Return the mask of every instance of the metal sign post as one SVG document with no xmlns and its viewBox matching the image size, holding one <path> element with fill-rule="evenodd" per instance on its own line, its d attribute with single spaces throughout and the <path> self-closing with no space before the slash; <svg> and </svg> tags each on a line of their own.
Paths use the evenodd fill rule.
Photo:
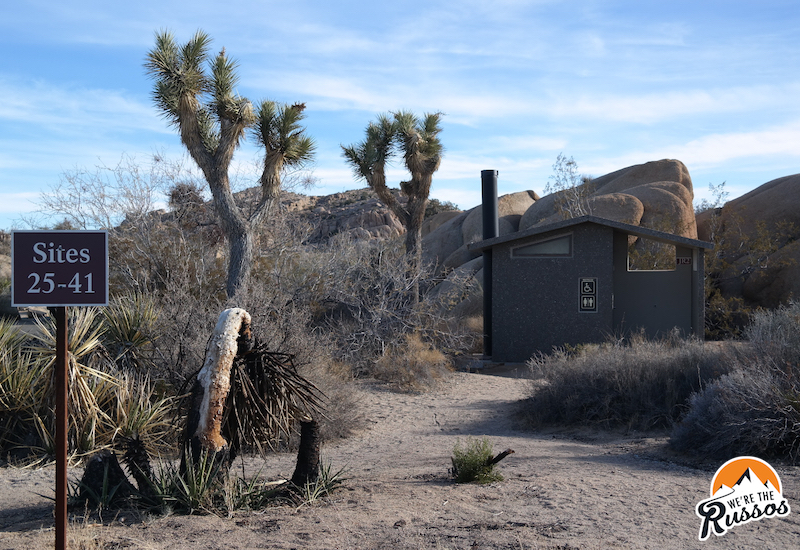
<svg viewBox="0 0 800 550">
<path fill-rule="evenodd" d="M 55 550 L 66 550 L 67 516 L 67 500 L 68 486 L 67 482 L 68 426 L 68 364 L 69 360 L 67 311 L 67 307 L 55 307 L 53 311 L 57 326 L 55 371 L 56 387 L 56 473 L 55 532 Z"/>
<path fill-rule="evenodd" d="M 67 518 L 68 396 L 69 361 L 67 306 L 103 306 L 108 304 L 108 236 L 106 231 L 12 231 L 12 306 L 50 306 L 56 322 L 55 401 L 56 436 L 55 525 L 55 550 L 66 550 Z"/>
</svg>

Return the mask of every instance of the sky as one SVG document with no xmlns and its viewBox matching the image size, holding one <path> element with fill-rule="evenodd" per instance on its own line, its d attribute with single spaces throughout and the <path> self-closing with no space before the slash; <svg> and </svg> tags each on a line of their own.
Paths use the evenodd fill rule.
<svg viewBox="0 0 800 550">
<path fill-rule="evenodd" d="M 43 194 L 51 193 L 67 175 L 117 165 L 124 157 L 146 164 L 155 155 L 178 162 L 186 156 L 178 136 L 152 103 L 152 85 L 142 65 L 158 30 L 170 30 L 181 44 L 201 29 L 213 38 L 213 54 L 222 48 L 239 63 L 239 93 L 253 101 L 305 102 L 307 132 L 316 140 L 317 154 L 312 169 L 316 185 L 302 193 L 320 195 L 364 187 L 341 156 L 341 146 L 362 141 L 366 125 L 379 114 L 401 110 L 443 113 L 441 138 L 446 150 L 430 196 L 468 209 L 480 203 L 480 170 L 499 170 L 499 194 L 531 189 L 542 195 L 558 154 L 575 159 L 582 174 L 598 176 L 632 165 L 667 158 L 682 160 L 692 176 L 696 201 L 713 198 L 708 186 L 721 184 L 731 199 L 775 178 L 800 172 L 800 11 L 794 1 L 506 0 L 435 0 L 376 3 L 325 0 L 192 2 L 138 0 L 134 2 L 28 0 L 4 4 L 0 35 L 0 228 L 27 228 L 33 219 L 42 226 L 59 222 L 40 212 Z M 234 158 L 240 186 L 255 185 L 259 149 L 248 139 Z M 388 184 L 395 187 L 407 176 L 398 162 L 388 173 Z"/>
</svg>

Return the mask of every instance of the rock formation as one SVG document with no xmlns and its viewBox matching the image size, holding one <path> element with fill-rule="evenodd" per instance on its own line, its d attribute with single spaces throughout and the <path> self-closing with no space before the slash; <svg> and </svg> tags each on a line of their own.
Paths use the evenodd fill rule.
<svg viewBox="0 0 800 550">
<path fill-rule="evenodd" d="M 776 307 L 800 296 L 800 225 L 800 174 L 778 178 L 764 184 L 744 195 L 728 202 L 720 209 L 707 211 L 697 215 L 698 235 L 703 240 L 718 240 L 720 244 L 714 253 L 718 255 L 720 272 L 713 275 L 718 278 L 723 293 L 728 297 L 743 297 L 750 306 Z"/>
<path fill-rule="evenodd" d="M 435 229 L 423 237 L 423 262 L 436 267 L 439 273 L 456 268 L 477 257 L 466 250 L 467 245 L 482 240 L 482 214 L 481 207 L 479 206 L 450 218 Z M 532 191 L 525 191 L 502 196 L 498 199 L 499 223 L 500 235 L 511 233 L 518 230 L 522 214 L 539 199 L 538 195 Z"/>
<path fill-rule="evenodd" d="M 670 232 L 690 238 L 698 238 L 693 209 L 693 188 L 688 169 L 679 160 L 662 160 L 628 167 L 594 179 L 584 184 L 587 206 L 593 214 L 608 219 Z M 563 218 L 557 207 L 562 194 L 554 193 L 543 198 L 525 212 L 519 225 L 519 231 L 534 226 L 555 222 Z"/>
</svg>

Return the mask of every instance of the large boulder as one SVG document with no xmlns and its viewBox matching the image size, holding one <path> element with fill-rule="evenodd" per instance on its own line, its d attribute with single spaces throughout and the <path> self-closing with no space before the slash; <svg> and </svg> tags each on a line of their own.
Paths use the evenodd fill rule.
<svg viewBox="0 0 800 550">
<path fill-rule="evenodd" d="M 448 273 L 447 277 L 428 294 L 427 299 L 435 301 L 444 310 L 448 311 L 457 317 L 464 317 L 481 314 L 482 304 L 483 272 L 483 258 L 479 256 L 468 261 Z"/>
<path fill-rule="evenodd" d="M 596 192 L 605 194 L 618 192 L 650 183 L 666 181 L 676 182 L 687 188 L 691 193 L 693 189 L 692 182 L 688 169 L 680 160 L 666 159 L 627 167 L 592 180 Z"/>
<path fill-rule="evenodd" d="M 634 225 L 639 225 L 644 213 L 644 205 L 640 199 L 632 195 L 624 193 L 611 193 L 609 194 L 591 198 L 591 206 L 593 215 L 603 218 Z"/>
<path fill-rule="evenodd" d="M 682 184 L 677 182 L 662 181 L 640 185 L 626 190 L 625 194 L 634 197 L 640 201 L 645 208 L 638 225 L 691 238 L 697 238 L 697 229 L 693 206 L 693 192 Z"/>
<path fill-rule="evenodd" d="M 521 217 L 538 199 L 538 195 L 532 191 L 523 191 L 498 197 L 499 235 L 504 235 L 518 230 Z M 481 205 L 470 210 L 462 226 L 463 245 L 483 240 L 483 211 Z"/>
<path fill-rule="evenodd" d="M 728 202 L 721 209 L 709 210 L 697 215 L 698 235 L 703 240 L 714 240 L 719 243 L 716 252 L 725 260 L 714 267 L 720 271 L 715 273 L 725 296 L 743 298 L 752 306 L 774 307 L 800 297 L 800 214 L 800 173 L 770 181 L 742 196 Z"/>
<path fill-rule="evenodd" d="M 437 274 L 456 267 L 474 258 L 474 254 L 467 251 L 467 245 L 483 239 L 482 205 L 451 218 L 423 237 L 423 262 L 437 267 Z M 498 197 L 498 206 L 500 235 L 504 235 L 518 230 L 522 214 L 538 199 L 538 195 L 532 191 L 523 191 Z"/>
<path fill-rule="evenodd" d="M 448 221 L 462 214 L 464 212 L 457 210 L 440 212 L 424 220 L 422 225 L 421 232 L 423 238 Z"/>
<path fill-rule="evenodd" d="M 754 234 L 760 225 L 770 230 L 775 230 L 778 225 L 794 224 L 800 227 L 800 174 L 795 174 L 770 181 L 743 195 L 726 203 L 721 212 L 721 222 L 728 226 L 735 224 L 743 233 Z M 698 233 L 701 239 L 707 240 L 711 239 L 711 219 L 716 212 L 709 210 L 697 215 Z"/>
<path fill-rule="evenodd" d="M 444 260 L 463 245 L 462 225 L 469 212 L 462 212 L 461 214 L 446 221 L 433 231 L 422 238 L 422 251 L 423 263 L 434 266 L 438 269 L 443 265 Z"/>
<path fill-rule="evenodd" d="M 669 232 L 690 238 L 698 238 L 693 208 L 693 187 L 688 170 L 683 163 L 677 160 L 660 160 L 625 168 L 594 179 L 581 185 L 579 193 L 585 196 L 587 210 L 600 217 Z M 520 221 L 519 230 L 554 222 L 564 218 L 558 207 L 564 193 L 555 193 L 543 197 L 527 210 Z"/>
</svg>

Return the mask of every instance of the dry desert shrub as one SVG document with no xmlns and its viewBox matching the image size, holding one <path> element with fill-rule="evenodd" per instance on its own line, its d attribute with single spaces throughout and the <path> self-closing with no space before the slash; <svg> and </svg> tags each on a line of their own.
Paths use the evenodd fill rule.
<svg viewBox="0 0 800 550">
<path fill-rule="evenodd" d="M 718 352 L 705 348 L 701 341 L 681 338 L 675 334 L 660 340 L 649 340 L 641 334 L 632 336 L 629 342 L 610 342 L 605 344 L 584 346 L 572 351 L 560 349 L 549 355 L 539 355 L 529 360 L 529 366 L 538 379 L 531 382 L 531 394 L 525 404 L 524 418 L 533 426 L 552 425 L 578 425 L 608 428 L 619 427 L 636 430 L 668 428 L 685 414 L 689 397 L 711 381 L 724 374 L 726 367 L 719 362 Z"/>
<path fill-rule="evenodd" d="M 405 335 L 402 342 L 388 347 L 385 354 L 379 358 L 374 367 L 374 376 L 378 379 L 386 382 L 402 391 L 422 391 L 433 386 L 451 371 L 451 362 L 448 357 L 430 344 L 423 341 L 419 334 L 412 333 Z"/>
<path fill-rule="evenodd" d="M 800 458 L 800 306 L 795 304 L 772 311 L 760 311 L 754 314 L 752 323 L 745 332 L 750 342 L 740 352 L 731 358 L 731 372 L 691 396 L 689 413 L 673 431 L 670 444 L 673 449 L 710 459 L 720 460 L 740 455 L 750 455 L 785 458 L 796 464 Z"/>
</svg>

